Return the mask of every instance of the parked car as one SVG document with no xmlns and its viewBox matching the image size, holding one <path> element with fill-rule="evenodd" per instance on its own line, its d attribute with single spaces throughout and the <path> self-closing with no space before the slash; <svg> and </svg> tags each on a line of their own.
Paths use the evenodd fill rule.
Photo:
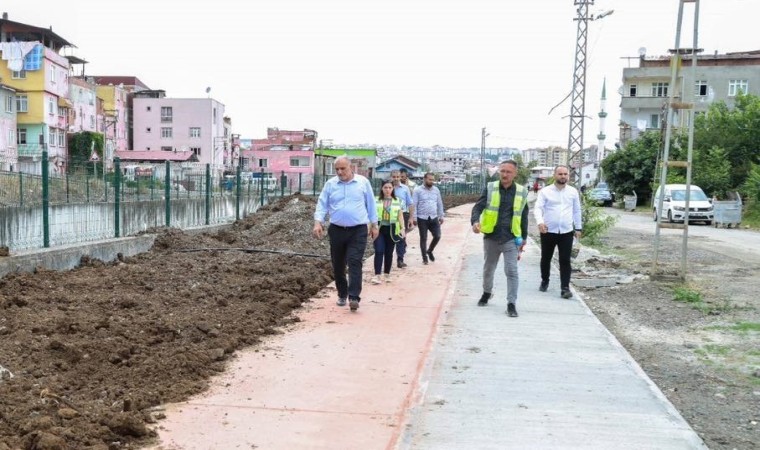
<svg viewBox="0 0 760 450">
<path fill-rule="evenodd" d="M 685 212 L 686 184 L 669 184 L 657 189 L 654 199 L 653 214 L 654 219 L 656 222 L 659 214 L 660 219 L 667 218 L 668 222 L 683 222 L 685 219 Z M 710 199 L 706 196 L 700 187 L 691 184 L 690 192 L 689 213 L 689 218 L 690 222 L 701 221 L 708 225 L 712 224 L 714 217 L 714 213 L 713 206 Z M 658 209 L 661 195 L 663 200 L 662 210 L 658 214 Z"/>
<path fill-rule="evenodd" d="M 597 187 L 588 192 L 588 198 L 597 204 L 605 206 L 612 206 L 613 202 L 613 197 L 611 193 L 608 189 L 604 188 Z"/>
</svg>

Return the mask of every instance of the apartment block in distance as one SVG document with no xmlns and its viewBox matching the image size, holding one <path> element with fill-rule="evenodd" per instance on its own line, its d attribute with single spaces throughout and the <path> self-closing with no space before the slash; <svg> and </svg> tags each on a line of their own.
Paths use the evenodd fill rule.
<svg viewBox="0 0 760 450">
<path fill-rule="evenodd" d="M 697 54 L 696 78 L 692 74 L 692 58 L 690 49 L 688 54 L 682 55 L 681 67 L 675 86 L 670 86 L 671 79 L 670 56 L 649 57 L 642 53 L 638 60 L 638 67 L 624 68 L 621 105 L 620 140 L 621 146 L 646 130 L 660 130 L 667 111 L 667 103 L 671 89 L 675 89 L 676 101 L 694 103 L 695 114 L 704 114 L 712 102 L 724 101 L 729 108 L 733 107 L 734 99 L 739 92 L 760 95 L 760 50 L 707 55 Z M 673 126 L 689 127 L 687 110 L 674 110 Z"/>
</svg>

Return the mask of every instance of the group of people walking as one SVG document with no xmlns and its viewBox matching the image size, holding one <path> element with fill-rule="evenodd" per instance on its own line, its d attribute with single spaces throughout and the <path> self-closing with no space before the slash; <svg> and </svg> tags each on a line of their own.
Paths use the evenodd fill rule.
<svg viewBox="0 0 760 450">
<path fill-rule="evenodd" d="M 314 216 L 313 234 L 317 239 L 324 236 L 327 216 L 330 224 L 327 230 L 330 242 L 332 264 L 338 296 L 337 306 L 349 305 L 351 311 L 356 311 L 361 300 L 363 256 L 368 237 L 372 239 L 375 252 L 373 284 L 389 282 L 395 250 L 397 268 L 402 269 L 408 266 L 405 261 L 408 232 L 418 227 L 422 262 L 426 265 L 435 261 L 434 251 L 441 238 L 441 226 L 444 222 L 443 202 L 432 173 L 425 173 L 422 186 L 416 186 L 403 171 L 392 171 L 390 179 L 383 181 L 378 192 L 374 192 L 368 179 L 352 171 L 348 156 L 340 156 L 334 163 L 336 176 L 326 182 L 321 192 Z M 516 306 L 519 286 L 518 261 L 527 241 L 528 233 L 528 189 L 514 181 L 518 170 L 517 162 L 509 160 L 499 164 L 499 179 L 487 184 L 471 213 L 472 231 L 484 235 L 483 293 L 477 306 L 486 306 L 493 295 L 494 275 L 499 259 L 503 259 L 508 288 L 506 313 L 511 317 L 518 317 Z M 569 168 L 559 165 L 554 172 L 554 183 L 539 190 L 534 207 L 534 216 L 540 233 L 541 249 L 541 283 L 538 290 L 545 292 L 549 287 L 551 262 L 556 247 L 559 253 L 560 279 L 560 297 L 572 298 L 569 285 L 571 272 L 570 259 L 574 239 L 580 238 L 582 231 L 580 196 L 576 189 L 568 185 Z M 433 238 L 428 246 L 428 233 Z"/>
<path fill-rule="evenodd" d="M 393 255 L 396 251 L 396 264 L 399 269 L 406 268 L 407 233 L 417 226 L 419 230 L 421 255 L 424 264 L 435 260 L 434 251 L 441 237 L 441 225 L 445 219 L 441 193 L 434 184 L 434 177 L 432 173 L 425 174 L 423 185 L 418 186 L 408 178 L 408 173 L 403 170 L 392 170 L 390 179 L 383 180 L 377 193 L 373 192 L 371 184 L 367 178 L 353 172 L 348 157 L 342 156 L 336 159 L 334 164 L 336 176 L 326 182 L 319 197 L 314 217 L 313 236 L 321 239 L 325 232 L 325 221 L 329 215 L 329 225 L 327 232 L 330 239 L 331 258 L 338 297 L 337 306 L 349 305 L 351 311 L 356 311 L 361 300 L 362 280 L 362 264 L 367 238 L 372 237 L 374 250 L 374 275 L 370 281 L 373 285 L 391 281 L 390 275 L 393 264 Z M 433 237 L 428 246 L 428 233 Z"/>
</svg>

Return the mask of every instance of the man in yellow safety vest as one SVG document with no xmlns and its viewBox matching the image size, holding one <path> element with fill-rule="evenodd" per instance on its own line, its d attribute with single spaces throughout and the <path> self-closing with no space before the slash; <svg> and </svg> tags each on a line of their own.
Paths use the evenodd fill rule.
<svg viewBox="0 0 760 450">
<path fill-rule="evenodd" d="M 519 282 L 517 261 L 519 254 L 524 248 L 528 233 L 528 221 L 527 188 L 513 181 L 517 174 L 517 163 L 513 160 L 506 160 L 499 165 L 499 180 L 487 184 L 471 213 L 471 222 L 473 231 L 484 235 L 484 248 L 485 260 L 483 270 L 483 293 L 477 306 L 486 306 L 492 296 L 494 273 L 501 255 L 504 259 L 504 268 L 508 284 L 507 299 L 508 303 L 507 314 L 511 317 L 518 317 L 516 305 Z"/>
</svg>

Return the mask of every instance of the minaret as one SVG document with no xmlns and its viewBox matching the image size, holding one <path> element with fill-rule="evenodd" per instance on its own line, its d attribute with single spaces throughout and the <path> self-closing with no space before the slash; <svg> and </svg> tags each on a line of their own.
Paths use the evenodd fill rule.
<svg viewBox="0 0 760 450">
<path fill-rule="evenodd" d="M 599 133 L 597 136 L 598 140 L 598 144 L 597 155 L 599 164 L 604 159 L 606 155 L 605 148 L 605 142 L 606 136 L 604 132 L 605 128 L 605 119 L 607 115 L 606 108 L 606 77 L 603 82 L 603 86 L 602 91 L 600 102 L 600 112 L 598 113 L 599 121 Z"/>
</svg>

